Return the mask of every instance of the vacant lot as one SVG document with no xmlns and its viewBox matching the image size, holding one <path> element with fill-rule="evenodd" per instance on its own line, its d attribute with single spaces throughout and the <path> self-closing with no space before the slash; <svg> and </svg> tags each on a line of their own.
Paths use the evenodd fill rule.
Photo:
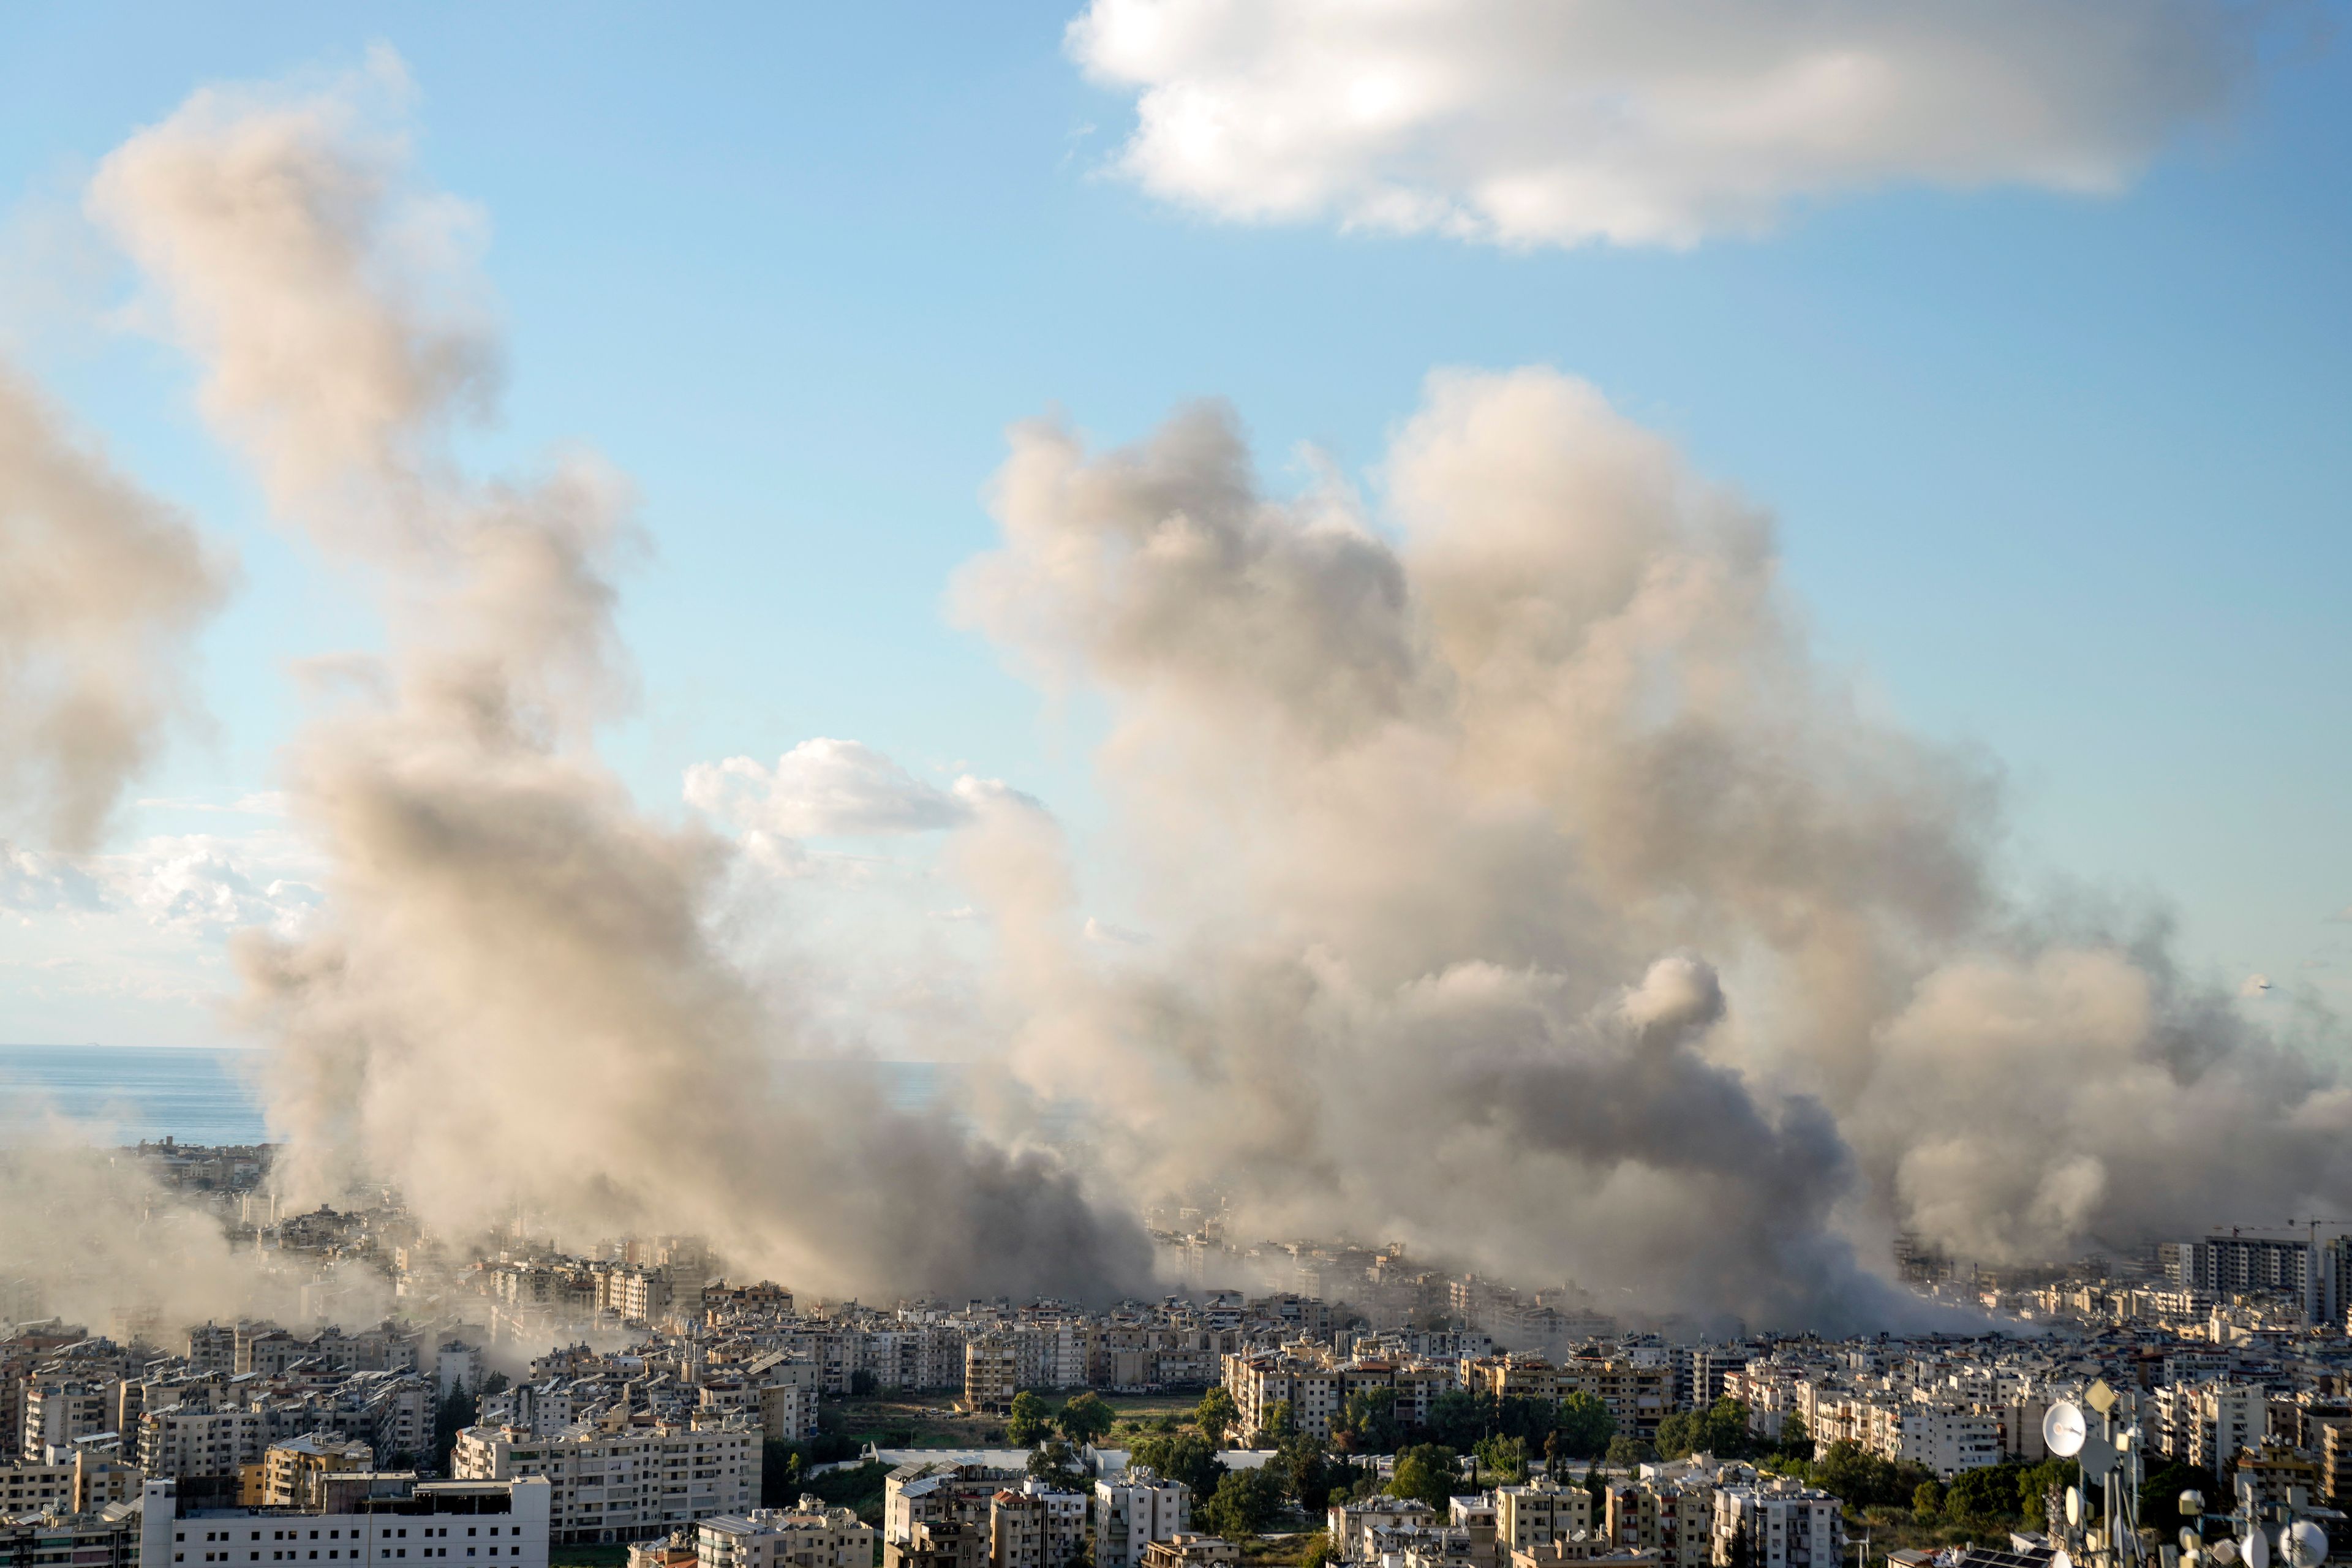
<svg viewBox="0 0 2352 1568">
<path fill-rule="evenodd" d="M 897 1394 L 841 1400 L 830 1409 L 829 1419 L 837 1420 L 840 1435 L 858 1442 L 870 1441 L 886 1447 L 971 1447 L 1005 1446 L 1007 1440 L 1002 1417 L 973 1418 L 956 1411 L 954 1395 L 943 1393 Z M 1123 1422 L 1154 1423 L 1163 1416 L 1187 1415 L 1201 1396 L 1194 1392 L 1141 1395 L 1103 1395 Z M 1050 1406 L 1058 1407 L 1068 1394 L 1041 1394 Z"/>
</svg>

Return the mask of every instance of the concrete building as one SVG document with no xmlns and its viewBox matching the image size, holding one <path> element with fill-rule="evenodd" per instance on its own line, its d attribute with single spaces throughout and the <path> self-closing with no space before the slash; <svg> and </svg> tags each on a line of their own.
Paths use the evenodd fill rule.
<svg viewBox="0 0 2352 1568">
<path fill-rule="evenodd" d="M 61 1512 L 76 1511 L 74 1466 L 71 1462 L 55 1463 L 20 1462 L 0 1467 L 0 1515 L 36 1513 L 55 1510 Z"/>
<path fill-rule="evenodd" d="M 259 1462 L 264 1446 L 262 1417 L 257 1413 L 207 1399 L 148 1408 L 142 1415 L 138 1445 L 138 1464 L 152 1479 L 236 1476 L 243 1466 Z"/>
<path fill-rule="evenodd" d="M 845 1508 L 829 1508 L 819 1499 L 804 1495 L 793 1510 L 757 1509 L 745 1515 L 720 1515 L 700 1521 L 695 1534 L 697 1568 L 871 1568 L 877 1532 Z"/>
<path fill-rule="evenodd" d="M 1607 1490 L 1603 1537 L 1615 1552 L 1654 1554 L 1663 1568 L 1707 1568 L 1714 1556 L 1715 1487 L 1701 1480 L 1643 1480 L 1612 1485 Z"/>
<path fill-rule="evenodd" d="M 1141 1568 L 1232 1568 L 1240 1563 L 1239 1544 L 1216 1535 L 1180 1534 L 1163 1542 L 1154 1542 L 1146 1546 Z"/>
<path fill-rule="evenodd" d="M 351 1484 L 330 1490 L 322 1510 L 180 1507 L 175 1482 L 152 1479 L 143 1489 L 139 1561 L 142 1568 L 249 1568 L 267 1563 L 395 1565 L 420 1559 L 487 1568 L 547 1568 L 551 1488 L 543 1479 L 492 1484 L 456 1481 L 418 1483 L 412 1475 L 350 1477 Z"/>
<path fill-rule="evenodd" d="M 1008 1414 L 1019 1385 L 1017 1351 L 1008 1336 L 991 1334 L 971 1339 L 964 1348 L 963 1408 L 971 1414 L 999 1415 Z"/>
<path fill-rule="evenodd" d="M 18 1453 L 26 1459 L 42 1459 L 68 1453 L 78 1439 L 110 1431 L 109 1389 L 104 1384 L 79 1382 L 45 1382 L 29 1384 L 24 1392 L 23 1422 L 18 1442 Z"/>
<path fill-rule="evenodd" d="M 0 1520 L 0 1568 L 44 1568 L 47 1565 L 71 1563 L 77 1568 L 139 1568 L 144 1549 L 143 1517 L 138 1503 L 116 1503 L 97 1510 Z"/>
<path fill-rule="evenodd" d="M 653 1539 L 717 1515 L 747 1515 L 758 1503 L 761 1457 L 757 1430 L 742 1425 L 707 1426 L 659 1422 L 577 1426 L 550 1436 L 536 1436 L 515 1427 L 471 1427 L 460 1432 L 453 1451 L 452 1471 L 461 1479 L 506 1481 L 543 1475 L 555 1487 L 550 1531 L 558 1543 L 608 1543 Z"/>
<path fill-rule="evenodd" d="M 1144 1468 L 1130 1468 L 1118 1480 L 1097 1480 L 1095 1487 L 1096 1523 L 1095 1568 L 1140 1568 L 1144 1548 L 1153 1541 L 1167 1541 L 1189 1529 L 1191 1521 L 1190 1489 L 1181 1482 L 1161 1479 Z"/>
<path fill-rule="evenodd" d="M 1088 1554 L 1087 1528 L 1089 1500 L 1085 1493 L 1056 1491 L 1044 1481 L 1030 1478 L 1017 1489 L 1003 1489 L 992 1496 L 989 1516 L 990 1568 L 1071 1568 L 1085 1562 Z"/>
<path fill-rule="evenodd" d="M 1564 1486 L 1540 1476 L 1526 1484 L 1500 1486 L 1493 1489 L 1497 1542 L 1504 1551 L 1529 1548 L 1549 1542 L 1568 1540 L 1591 1531 L 1591 1498 L 1582 1486 Z"/>
<path fill-rule="evenodd" d="M 321 1433 L 295 1437 L 266 1447 L 261 1460 L 261 1506 L 313 1510 L 323 1506 L 323 1479 L 331 1474 L 373 1471 L 375 1468 L 373 1450 L 368 1443 L 345 1440 L 339 1433 Z"/>
<path fill-rule="evenodd" d="M 1754 1568 L 1838 1568 L 1844 1542 L 1842 1503 L 1831 1494 L 1788 1480 L 1718 1487 L 1714 1493 L 1713 1563 L 1723 1568 L 1734 1562 L 1735 1543 L 1744 1531 Z"/>
</svg>

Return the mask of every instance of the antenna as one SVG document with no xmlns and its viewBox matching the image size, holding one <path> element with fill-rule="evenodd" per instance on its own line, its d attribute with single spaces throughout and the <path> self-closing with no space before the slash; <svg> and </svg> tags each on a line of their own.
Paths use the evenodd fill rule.
<svg viewBox="0 0 2352 1568">
<path fill-rule="evenodd" d="M 2328 1540 L 2323 1529 L 2316 1523 L 2302 1520 L 2282 1530 L 2279 1545 L 2280 1552 L 2290 1568 L 2315 1568 L 2326 1559 L 2329 1549 Z"/>
</svg>

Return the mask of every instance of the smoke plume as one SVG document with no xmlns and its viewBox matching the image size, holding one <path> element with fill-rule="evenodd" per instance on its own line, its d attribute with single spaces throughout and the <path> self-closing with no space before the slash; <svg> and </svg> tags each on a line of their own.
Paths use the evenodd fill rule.
<svg viewBox="0 0 2352 1568">
<path fill-rule="evenodd" d="M 1043 1156 L 976 1143 L 940 1118 L 898 1114 L 851 1077 L 802 1072 L 789 1023 L 764 1010 L 706 933 L 706 913 L 730 850 L 721 839 L 645 818 L 592 750 L 597 727 L 625 706 L 632 680 L 613 622 L 615 565 L 635 545 L 626 482 L 591 455 L 568 456 L 529 480 L 480 480 L 462 471 L 448 435 L 487 402 L 499 358 L 482 290 L 467 263 L 479 218 L 411 182 L 393 121 L 405 89 L 396 60 L 380 55 L 361 76 L 312 93 L 205 91 L 111 154 L 95 178 L 89 206 L 144 268 L 174 335 L 202 364 L 204 412 L 254 464 L 279 512 L 383 584 L 387 649 L 379 668 L 310 722 L 286 762 L 292 805 L 331 860 L 321 935 L 291 943 L 247 932 L 237 951 L 247 1015 L 270 1040 L 269 1114 L 296 1196 L 328 1196 L 362 1172 L 395 1181 L 428 1225 L 463 1238 L 525 1212 L 578 1239 L 636 1229 L 702 1231 L 732 1263 L 818 1290 L 1096 1290 L 1141 1280 L 1149 1260 L 1139 1228 L 1098 1212 L 1070 1173 Z"/>
<path fill-rule="evenodd" d="M 2174 973 L 2158 942 L 2039 928 L 1996 890 L 2000 792 L 1984 765 L 1874 721 L 1811 653 L 1764 516 L 1568 377 L 1441 374 L 1388 454 L 1383 527 L 1340 489 L 1279 500 L 1261 491 L 1232 414 L 1215 405 L 1183 411 L 1138 447 L 1095 454 L 1056 424 L 1019 427 L 994 496 L 1004 542 L 959 580 L 958 608 L 1049 687 L 1097 692 L 1112 716 L 1099 772 L 1120 816 L 1124 878 L 1152 948 L 1085 953 L 1059 843 L 1035 824 L 982 816 L 961 859 L 1006 932 L 1005 980 L 1026 1019 L 1013 1062 L 1032 1084 L 1077 1088 L 1119 1124 L 1106 1144 L 1140 1191 L 1223 1184 L 1258 1230 L 1399 1237 L 1522 1280 L 1572 1276 L 1654 1306 L 1739 1310 L 1759 1322 L 1883 1322 L 1893 1306 L 1853 1251 L 1900 1226 L 1983 1260 L 2041 1258 L 2338 1203 L 2352 1193 L 2346 1091 L 2303 1056 L 2250 1032 L 2221 996 Z"/>
<path fill-rule="evenodd" d="M 186 676 L 194 638 L 224 595 L 228 571 L 182 518 L 114 471 L 100 453 L 74 438 L 30 385 L 0 363 L 0 831 L 12 827 L 47 848 L 86 852 L 99 843 L 128 783 L 152 761 L 169 721 L 191 709 Z"/>
</svg>

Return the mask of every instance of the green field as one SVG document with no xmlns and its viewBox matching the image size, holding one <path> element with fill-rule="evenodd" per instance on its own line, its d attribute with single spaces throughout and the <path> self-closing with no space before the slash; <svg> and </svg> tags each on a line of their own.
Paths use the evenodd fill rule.
<svg viewBox="0 0 2352 1568">
<path fill-rule="evenodd" d="M 549 1551 L 550 1568 L 622 1568 L 627 1560 L 628 1547 L 625 1544 L 551 1544 Z"/>
</svg>

